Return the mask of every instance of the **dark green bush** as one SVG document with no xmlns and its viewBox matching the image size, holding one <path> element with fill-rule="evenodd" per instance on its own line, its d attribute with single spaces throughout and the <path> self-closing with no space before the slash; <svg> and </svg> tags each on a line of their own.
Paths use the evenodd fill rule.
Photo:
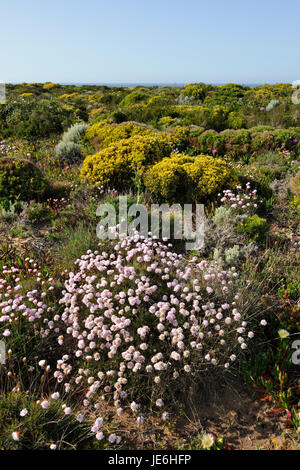
<svg viewBox="0 0 300 470">
<path fill-rule="evenodd" d="M 0 130 L 4 135 L 16 138 L 34 139 L 48 137 L 54 134 L 61 133 L 67 125 L 72 123 L 74 116 L 71 110 L 62 106 L 53 100 L 35 100 L 29 99 L 25 100 L 19 100 L 15 102 L 10 102 L 0 107 Z"/>
<path fill-rule="evenodd" d="M 8 198 L 12 200 L 19 198 L 20 200 L 27 201 L 34 199 L 41 200 L 48 189 L 48 184 L 41 171 L 31 162 L 25 159 L 17 158 L 0 158 L 0 198 Z"/>
</svg>

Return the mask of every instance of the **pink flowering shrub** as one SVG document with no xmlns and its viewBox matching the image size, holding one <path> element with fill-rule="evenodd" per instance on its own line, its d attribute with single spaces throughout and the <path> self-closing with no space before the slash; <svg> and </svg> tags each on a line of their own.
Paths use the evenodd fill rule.
<svg viewBox="0 0 300 470">
<path fill-rule="evenodd" d="M 251 190 L 251 184 L 248 182 L 244 191 L 242 188 L 242 186 L 238 185 L 235 192 L 229 189 L 223 191 L 223 195 L 219 194 L 220 200 L 224 206 L 226 206 L 231 209 L 232 212 L 237 215 L 242 215 L 244 214 L 251 215 L 258 211 L 257 210 L 259 204 L 263 201 L 258 199 L 257 190 L 255 189 Z"/>
<path fill-rule="evenodd" d="M 188 264 L 181 255 L 172 251 L 170 244 L 166 245 L 150 237 L 145 239 L 138 235 L 134 238 L 117 239 L 99 245 L 99 251 L 89 251 L 76 261 L 77 269 L 69 274 L 60 302 L 63 308 L 60 320 L 61 332 L 58 342 L 63 351 L 54 375 L 58 383 L 64 386 L 66 392 L 76 391 L 81 394 L 85 408 L 101 400 L 113 401 L 119 415 L 128 406 L 135 413 L 151 402 L 157 410 L 163 411 L 165 394 L 168 390 L 176 391 L 191 378 L 204 374 L 210 368 L 228 368 L 240 351 L 247 348 L 247 343 L 255 335 L 248 327 L 247 319 L 239 309 L 238 276 L 234 268 L 223 270 L 216 262 L 200 261 L 194 257 Z"/>
<path fill-rule="evenodd" d="M 50 310 L 45 302 L 45 297 L 54 289 L 52 285 L 53 279 L 47 277 L 40 271 L 38 266 L 32 259 L 26 258 L 22 266 L 3 266 L 0 272 L 0 337 L 3 336 L 7 338 L 11 335 L 13 327 L 21 328 L 21 324 L 26 323 L 27 327 L 31 324 L 36 326 L 37 322 L 44 319 L 46 312 Z M 48 335 L 44 330 L 42 335 Z"/>
<path fill-rule="evenodd" d="M 1 382 L 0 390 L 5 387 L 6 380 L 11 386 L 19 381 L 27 385 L 30 381 L 34 380 L 32 373 L 35 369 L 37 355 L 46 348 L 50 354 L 50 346 L 46 341 L 51 331 L 49 327 L 52 323 L 47 317 L 52 316 L 53 280 L 40 270 L 37 264 L 30 257 L 24 260 L 20 260 L 12 265 L 4 265 L 0 270 L 0 340 L 5 342 L 6 352 L 6 364 L 1 368 L 4 373 Z"/>
<path fill-rule="evenodd" d="M 0 369 L 1 376 L 0 385 L 0 448 L 17 449 L 35 448 L 40 449 L 64 449 L 90 445 L 90 438 L 95 438 L 102 447 L 106 441 L 117 446 L 122 438 L 113 432 L 112 423 L 99 417 L 92 424 L 90 418 L 81 413 L 72 405 L 61 400 L 68 397 L 56 390 L 56 382 L 51 374 L 52 363 L 56 364 L 57 336 L 61 333 L 57 323 L 59 316 L 55 314 L 54 280 L 41 272 L 38 266 L 32 259 L 27 258 L 14 266 L 3 266 L 0 272 L 0 340 L 5 342 L 6 360 Z M 69 429 L 68 442 L 63 439 L 66 428 Z M 63 360 L 69 358 L 64 355 Z M 49 388 L 50 383 L 55 386 Z M 7 395 L 3 392 L 12 392 Z"/>
</svg>

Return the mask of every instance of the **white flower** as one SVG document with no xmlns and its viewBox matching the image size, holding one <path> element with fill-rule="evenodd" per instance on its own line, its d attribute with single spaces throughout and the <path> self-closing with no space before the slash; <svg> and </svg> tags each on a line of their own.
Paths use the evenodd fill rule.
<svg viewBox="0 0 300 470">
<path fill-rule="evenodd" d="M 278 332 L 279 337 L 282 339 L 284 339 L 288 337 L 289 336 L 289 332 L 288 331 L 284 329 L 280 329 Z"/>
<path fill-rule="evenodd" d="M 28 414 L 28 410 L 25 408 L 26 409 L 22 409 L 20 413 L 20 416 L 23 417 L 27 415 Z"/>
<path fill-rule="evenodd" d="M 137 419 L 137 423 L 139 424 L 143 424 L 144 422 L 144 417 L 142 416 L 138 416 Z"/>
<path fill-rule="evenodd" d="M 117 437 L 116 434 L 112 434 L 108 437 L 108 441 L 111 443 L 114 443 L 115 442 Z"/>
<path fill-rule="evenodd" d="M 203 448 L 206 449 L 210 448 L 213 444 L 214 443 L 214 439 L 212 435 L 212 434 L 205 433 L 202 437 L 201 442 Z"/>
<path fill-rule="evenodd" d="M 56 450 L 57 446 L 56 444 L 51 444 L 50 447 L 51 450 Z"/>
<path fill-rule="evenodd" d="M 13 440 L 18 441 L 19 439 L 19 432 L 15 431 L 17 432 L 12 432 L 12 436 Z"/>
<path fill-rule="evenodd" d="M 136 402 L 132 402 L 130 406 L 131 409 L 134 413 L 137 409 L 137 405 Z"/>
<path fill-rule="evenodd" d="M 50 402 L 46 400 L 45 400 L 40 403 L 40 404 L 43 409 L 48 409 L 50 405 Z"/>
</svg>

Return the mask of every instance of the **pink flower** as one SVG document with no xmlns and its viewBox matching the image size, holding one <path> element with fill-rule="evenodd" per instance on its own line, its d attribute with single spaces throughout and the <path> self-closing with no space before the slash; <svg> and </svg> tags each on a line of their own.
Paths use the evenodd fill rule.
<svg viewBox="0 0 300 470">
<path fill-rule="evenodd" d="M 29 204 L 33 204 L 34 202 L 34 200 L 30 200 L 29 203 Z"/>
<path fill-rule="evenodd" d="M 213 152 L 211 153 L 216 154 L 217 152 L 217 150 L 215 149 L 211 151 Z"/>
</svg>

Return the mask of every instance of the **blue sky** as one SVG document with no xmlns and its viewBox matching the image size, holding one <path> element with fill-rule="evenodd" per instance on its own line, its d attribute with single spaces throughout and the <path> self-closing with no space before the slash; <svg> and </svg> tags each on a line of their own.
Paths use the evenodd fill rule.
<svg viewBox="0 0 300 470">
<path fill-rule="evenodd" d="M 184 83 L 201 81 L 213 83 L 233 82 L 244 83 L 262 83 L 289 82 L 300 79 L 299 40 L 300 0 L 130 0 L 15 0 L 1 2 L 0 49 L 0 80 L 7 82 L 42 82 L 49 81 L 66 83 Z"/>
</svg>

